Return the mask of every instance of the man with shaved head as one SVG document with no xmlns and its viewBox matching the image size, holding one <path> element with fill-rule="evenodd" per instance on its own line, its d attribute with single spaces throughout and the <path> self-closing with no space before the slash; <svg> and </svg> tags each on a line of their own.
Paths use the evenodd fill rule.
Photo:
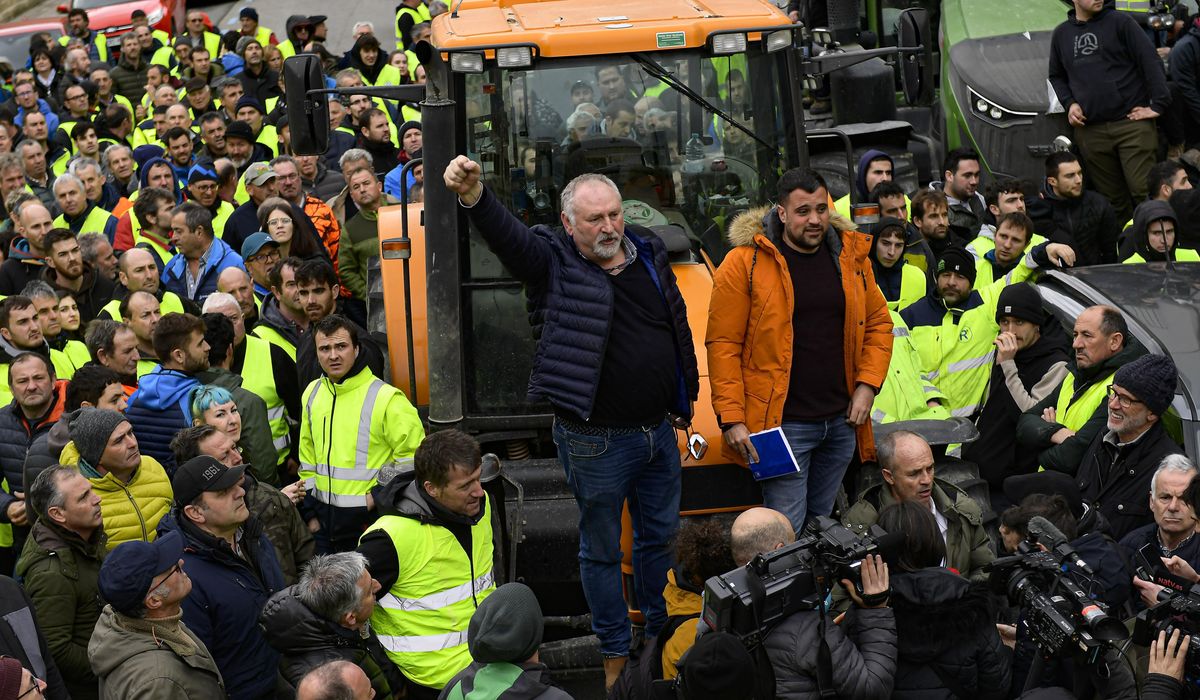
<svg viewBox="0 0 1200 700">
<path fill-rule="evenodd" d="M 185 300 L 174 293 L 162 289 L 160 283 L 160 272 L 152 253 L 142 247 L 134 247 L 125 252 L 118 261 L 118 286 L 111 300 L 103 308 L 97 317 L 121 321 L 119 308 L 123 300 L 134 292 L 143 291 L 152 295 L 159 301 L 162 313 L 188 313 L 199 316 L 199 307 L 189 300 Z"/>
<path fill-rule="evenodd" d="M 21 206 L 18 216 L 24 237 L 15 239 L 12 243 L 8 257 L 0 266 L 0 295 L 9 296 L 19 294 L 30 281 L 40 279 L 46 267 L 44 260 L 47 254 L 43 247 L 45 236 L 53 227 L 53 220 L 49 209 L 40 202 L 28 202 Z"/>
<path fill-rule="evenodd" d="M 242 268 L 231 267 L 223 271 L 217 281 L 218 291 L 229 294 L 236 299 L 241 310 L 247 333 L 257 324 L 259 318 L 258 303 L 255 297 L 253 281 L 249 274 Z"/>
<path fill-rule="evenodd" d="M 795 541 L 795 534 L 787 517 L 778 511 L 763 507 L 755 507 L 744 512 L 736 518 L 732 525 L 730 533 L 731 552 L 735 563 L 738 567 L 746 566 L 759 553 L 768 553 L 786 546 Z"/>
</svg>

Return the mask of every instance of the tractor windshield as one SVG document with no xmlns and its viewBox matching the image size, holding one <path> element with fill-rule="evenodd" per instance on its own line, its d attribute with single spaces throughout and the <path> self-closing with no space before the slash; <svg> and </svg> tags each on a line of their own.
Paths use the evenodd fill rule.
<svg viewBox="0 0 1200 700">
<path fill-rule="evenodd" d="M 464 101 L 467 105 L 467 153 L 483 164 L 486 182 L 520 219 L 530 224 L 558 224 L 560 191 L 567 182 L 583 173 L 605 173 L 623 192 L 625 219 L 703 249 L 718 263 L 725 253 L 724 230 L 732 215 L 771 199 L 786 161 L 788 112 L 781 54 L 767 54 L 756 48 L 750 52 L 713 57 L 695 51 L 540 62 L 533 70 L 497 70 L 465 77 Z M 740 130 L 721 114 L 742 124 Z M 683 93 L 670 84 L 687 86 Z"/>
</svg>

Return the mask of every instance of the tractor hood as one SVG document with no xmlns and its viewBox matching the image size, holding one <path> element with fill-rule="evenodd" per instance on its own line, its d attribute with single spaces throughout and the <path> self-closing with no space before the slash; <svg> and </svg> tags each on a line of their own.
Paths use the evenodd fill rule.
<svg viewBox="0 0 1200 700">
<path fill-rule="evenodd" d="M 955 74 L 982 97 L 1007 110 L 1018 112 L 1044 112 L 1049 108 L 1048 61 L 1052 31 L 1037 31 L 964 40 L 952 46 L 950 52 L 950 63 Z"/>
</svg>

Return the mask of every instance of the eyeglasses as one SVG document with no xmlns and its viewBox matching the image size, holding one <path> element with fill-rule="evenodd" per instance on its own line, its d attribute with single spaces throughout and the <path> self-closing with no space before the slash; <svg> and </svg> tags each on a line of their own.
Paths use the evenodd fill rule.
<svg viewBox="0 0 1200 700">
<path fill-rule="evenodd" d="M 285 217 L 279 218 L 272 218 L 267 221 L 268 226 L 274 226 L 286 224 L 292 224 L 292 219 Z"/>
<path fill-rule="evenodd" d="M 182 568 L 180 564 L 176 563 L 161 580 L 156 583 L 152 583 L 150 590 L 152 591 L 160 586 L 165 584 L 171 577 L 178 573 L 182 573 Z"/>
<path fill-rule="evenodd" d="M 32 684 L 30 688 L 17 696 L 17 700 L 20 700 L 36 692 L 36 697 L 44 698 L 43 688 L 46 682 L 38 678 L 31 673 L 30 678 Z"/>
<path fill-rule="evenodd" d="M 247 259 L 248 262 L 257 263 L 261 262 L 266 263 L 277 261 L 280 257 L 280 255 L 276 249 L 271 251 L 251 256 Z"/>
<path fill-rule="evenodd" d="M 1109 385 L 1106 391 L 1107 396 L 1109 401 L 1116 399 L 1119 406 L 1123 409 L 1127 409 L 1136 404 L 1143 404 L 1145 402 L 1118 392 L 1116 386 Z"/>
</svg>

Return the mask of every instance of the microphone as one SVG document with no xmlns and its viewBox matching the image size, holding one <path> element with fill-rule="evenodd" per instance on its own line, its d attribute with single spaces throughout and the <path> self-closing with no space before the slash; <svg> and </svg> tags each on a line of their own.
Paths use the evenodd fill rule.
<svg viewBox="0 0 1200 700">
<path fill-rule="evenodd" d="M 1066 536 L 1052 523 L 1042 516 L 1033 516 L 1028 523 L 1029 533 L 1034 536 L 1039 543 L 1045 545 L 1048 549 L 1064 558 L 1077 568 L 1090 575 L 1095 573 L 1068 543 Z"/>
</svg>

